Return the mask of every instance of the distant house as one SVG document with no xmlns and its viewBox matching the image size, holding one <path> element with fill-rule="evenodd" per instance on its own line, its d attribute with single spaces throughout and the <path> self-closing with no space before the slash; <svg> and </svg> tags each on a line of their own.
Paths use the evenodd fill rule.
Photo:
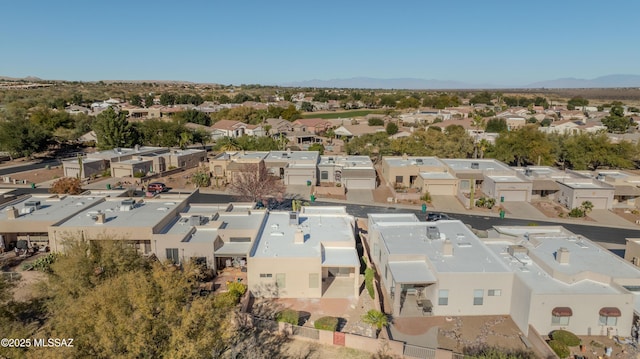
<svg viewBox="0 0 640 359">
<path fill-rule="evenodd" d="M 221 120 L 211 125 L 212 131 L 212 138 L 217 139 L 224 137 L 228 137 L 235 138 L 243 136 L 245 133 L 246 128 L 246 124 L 239 121 L 229 120 Z"/>
<path fill-rule="evenodd" d="M 323 119 L 319 118 L 310 118 L 308 119 L 300 119 L 293 121 L 294 129 L 296 126 L 300 126 L 305 129 L 304 131 L 309 132 L 315 134 L 319 134 L 331 128 L 331 123 Z"/>
<path fill-rule="evenodd" d="M 347 138 L 359 137 L 365 134 L 370 134 L 380 132 L 385 132 L 385 128 L 382 126 L 370 126 L 367 124 L 359 124 L 355 125 L 343 125 L 334 130 L 334 132 L 338 137 L 343 136 Z"/>
<path fill-rule="evenodd" d="M 293 124 L 289 121 L 279 118 L 280 119 L 271 118 L 266 120 L 267 125 L 270 126 L 269 134 L 272 135 L 285 134 L 288 132 L 293 131 Z"/>
</svg>

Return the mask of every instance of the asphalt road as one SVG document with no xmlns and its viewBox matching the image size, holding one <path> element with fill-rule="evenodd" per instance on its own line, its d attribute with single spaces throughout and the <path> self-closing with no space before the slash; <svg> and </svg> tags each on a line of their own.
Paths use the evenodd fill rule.
<svg viewBox="0 0 640 359">
<path fill-rule="evenodd" d="M 486 230 L 498 225 L 515 226 L 525 226 L 534 222 L 539 226 L 555 226 L 560 225 L 572 232 L 583 236 L 597 242 L 625 245 L 625 238 L 635 238 L 640 237 L 640 231 L 631 229 L 604 227 L 598 226 L 549 222 L 513 219 L 508 218 L 503 219 L 479 215 L 471 215 L 452 213 L 446 213 L 451 217 L 470 225 L 474 228 L 482 230 Z M 419 210 L 411 210 L 389 206 L 357 205 L 345 203 L 345 204 L 317 201 L 313 205 L 331 206 L 342 205 L 346 206 L 347 212 L 356 217 L 366 218 L 368 213 L 413 213 L 417 215 L 420 220 L 425 220 L 425 215 Z M 193 201 L 197 203 L 226 202 L 237 200 L 230 195 L 201 193 L 194 196 Z"/>
<path fill-rule="evenodd" d="M 20 172 L 30 171 L 32 170 L 44 168 L 48 165 L 59 165 L 60 161 L 53 159 L 49 159 L 47 160 L 39 160 L 41 161 L 36 160 L 35 163 L 32 163 L 20 166 L 16 166 L 7 168 L 0 168 L 0 176 L 4 176 L 9 175 Z"/>
<path fill-rule="evenodd" d="M 599 242 L 625 245 L 625 238 L 636 238 L 640 237 L 640 231 L 631 229 L 604 227 L 599 226 L 548 222 L 534 221 L 538 226 L 551 225 L 561 225 L 573 233 L 582 235 L 594 241 Z M 420 220 L 425 220 L 425 215 L 419 210 L 411 210 L 389 206 L 357 205 L 346 203 L 337 203 L 317 201 L 313 205 L 326 206 L 346 206 L 347 212 L 356 217 L 366 218 L 368 213 L 413 213 L 417 215 Z M 508 218 L 502 219 L 495 217 L 489 217 L 481 215 L 472 215 L 452 213 L 447 213 L 450 217 L 460 220 L 476 229 L 485 230 L 497 225 L 518 226 L 524 226 L 529 225 L 532 221 L 528 220 L 512 219 Z M 197 203 L 221 203 L 237 201 L 235 197 L 231 195 L 223 194 L 200 193 L 192 196 L 192 202 Z M 26 188 L 20 188 L 16 190 L 17 195 L 32 193 L 48 193 L 48 189 L 44 188 L 38 188 L 34 189 Z"/>
</svg>

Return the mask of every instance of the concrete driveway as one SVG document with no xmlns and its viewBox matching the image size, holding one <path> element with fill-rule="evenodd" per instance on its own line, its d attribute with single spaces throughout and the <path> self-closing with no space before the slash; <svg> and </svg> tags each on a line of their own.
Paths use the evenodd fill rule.
<svg viewBox="0 0 640 359">
<path fill-rule="evenodd" d="M 498 204 L 502 205 L 508 213 L 507 215 L 516 218 L 522 218 L 534 220 L 543 220 L 548 221 L 549 219 L 546 215 L 541 212 L 534 206 L 527 202 L 504 202 Z"/>
<path fill-rule="evenodd" d="M 346 195 L 347 201 L 351 203 L 363 203 L 370 204 L 374 203 L 374 199 L 372 190 L 364 189 L 348 189 Z"/>
<path fill-rule="evenodd" d="M 431 195 L 432 202 L 428 206 L 427 211 L 439 211 L 457 213 L 465 213 L 468 211 L 459 201 L 456 196 L 438 195 Z"/>
<path fill-rule="evenodd" d="M 636 227 L 637 225 L 623 218 L 608 210 L 600 209 L 595 209 L 588 213 L 588 216 L 597 222 L 602 225 L 608 226 L 621 227 Z"/>
</svg>

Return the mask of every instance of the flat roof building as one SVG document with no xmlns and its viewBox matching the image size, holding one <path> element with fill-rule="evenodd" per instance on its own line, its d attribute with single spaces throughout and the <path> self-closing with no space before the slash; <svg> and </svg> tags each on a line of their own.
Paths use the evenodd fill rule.
<svg viewBox="0 0 640 359">
<path fill-rule="evenodd" d="M 318 210 L 304 207 L 302 212 L 270 212 L 254 244 L 248 259 L 248 284 L 251 291 L 258 296 L 271 296 L 289 298 L 357 298 L 359 294 L 359 275 L 360 263 L 355 246 L 355 219 L 346 213 L 344 207 L 324 207 Z"/>
<path fill-rule="evenodd" d="M 559 227 L 495 227 L 487 239 L 479 239 L 460 221 L 418 222 L 414 215 L 369 214 L 369 229 L 366 240 L 372 260 L 381 276 L 383 287 L 393 300 L 394 316 L 451 315 L 510 315 L 523 333 L 528 333 L 530 325 L 543 335 L 561 327 L 580 335 L 605 335 L 612 331 L 628 336 L 631 332 L 634 313 L 640 312 L 635 290 L 640 287 L 640 270 L 591 241 Z"/>
</svg>

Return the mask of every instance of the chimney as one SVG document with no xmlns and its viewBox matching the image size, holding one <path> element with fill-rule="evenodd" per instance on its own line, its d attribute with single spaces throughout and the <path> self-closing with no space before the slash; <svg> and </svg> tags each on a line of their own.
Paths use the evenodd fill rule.
<svg viewBox="0 0 640 359">
<path fill-rule="evenodd" d="M 403 160 L 407 160 L 408 159 L 408 155 L 405 153 L 403 153 L 402 158 Z"/>
<path fill-rule="evenodd" d="M 569 264 L 570 254 L 569 250 L 564 247 L 560 247 L 556 253 L 556 260 L 557 260 L 559 264 Z"/>
<path fill-rule="evenodd" d="M 96 224 L 104 224 L 106 221 L 106 214 L 101 212 L 97 214 L 96 219 Z"/>
<path fill-rule="evenodd" d="M 303 244 L 304 242 L 304 234 L 302 230 L 301 229 L 297 229 L 294 235 L 294 243 L 297 244 Z"/>
<path fill-rule="evenodd" d="M 19 213 L 18 209 L 12 206 L 7 211 L 7 218 L 10 219 L 15 219 L 19 217 Z"/>
<path fill-rule="evenodd" d="M 446 256 L 453 256 L 453 247 L 452 242 L 448 239 L 447 238 L 444 242 L 443 247 L 443 255 Z"/>
</svg>

